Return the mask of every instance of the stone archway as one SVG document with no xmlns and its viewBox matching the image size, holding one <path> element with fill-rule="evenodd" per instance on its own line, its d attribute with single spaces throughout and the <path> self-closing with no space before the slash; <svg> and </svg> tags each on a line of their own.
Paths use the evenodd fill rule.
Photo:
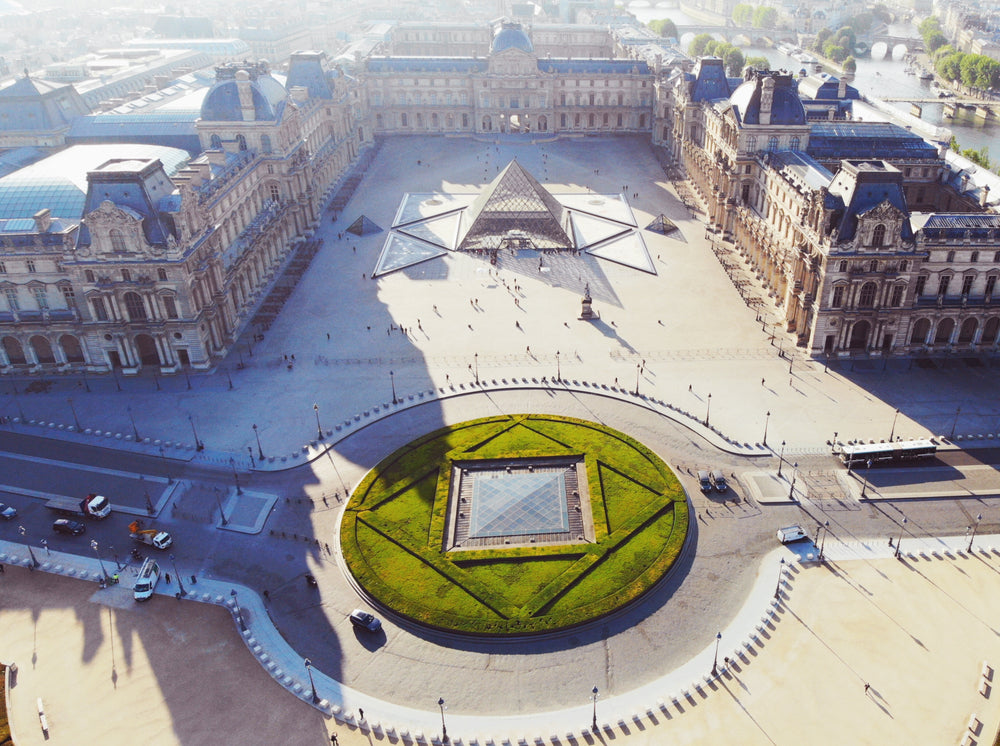
<svg viewBox="0 0 1000 746">
<path fill-rule="evenodd" d="M 77 337 L 66 333 L 59 338 L 59 343 L 63 350 L 67 362 L 72 363 L 82 363 L 86 362 L 81 343 Z"/>
<path fill-rule="evenodd" d="M 871 326 L 869 322 L 865 320 L 857 321 L 851 331 L 849 343 L 849 349 L 854 350 L 862 350 L 867 348 L 868 339 L 870 334 Z"/>
<path fill-rule="evenodd" d="M 148 365 L 155 366 L 160 364 L 159 356 L 155 342 L 151 336 L 147 334 L 138 334 L 134 339 L 135 346 L 141 362 L 144 366 Z"/>
<path fill-rule="evenodd" d="M 20 341 L 13 337 L 8 336 L 3 338 L 2 343 L 9 362 L 14 365 L 27 363 L 25 353 Z"/>
<path fill-rule="evenodd" d="M 30 338 L 29 342 L 35 354 L 36 360 L 42 364 L 54 364 L 56 361 L 52 346 L 48 339 L 40 335 L 35 335 Z"/>
</svg>

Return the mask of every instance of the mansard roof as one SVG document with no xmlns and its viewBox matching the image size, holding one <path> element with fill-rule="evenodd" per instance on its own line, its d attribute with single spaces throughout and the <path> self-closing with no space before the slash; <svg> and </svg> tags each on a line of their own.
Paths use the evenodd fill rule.
<svg viewBox="0 0 1000 746">
<path fill-rule="evenodd" d="M 728 99 L 732 93 L 732 89 L 729 78 L 727 78 L 723 60 L 716 57 L 706 57 L 698 60 L 691 76 L 689 93 L 691 101 L 712 101 L 720 99 Z"/>
<path fill-rule="evenodd" d="M 216 82 L 205 96 L 201 109 L 201 118 L 205 121 L 244 121 L 238 86 L 245 78 L 249 83 L 255 121 L 275 121 L 280 119 L 287 99 L 287 93 L 282 85 L 269 74 L 266 63 L 262 62 L 254 63 L 247 61 L 222 65 L 216 68 Z"/>
<path fill-rule="evenodd" d="M 327 75 L 322 64 L 326 53 L 310 51 L 292 53 L 285 88 L 290 91 L 294 87 L 302 87 L 308 89 L 309 98 L 332 99 L 333 95 Z"/>
<path fill-rule="evenodd" d="M 91 111 L 73 85 L 53 82 L 27 76 L 17 79 L 12 83 L 0 89 L 0 118 L 3 130 L 10 132 L 27 131 L 48 132 L 65 128 L 77 117 L 87 114 Z"/>
<path fill-rule="evenodd" d="M 486 72 L 488 68 L 488 61 L 484 59 L 461 57 L 369 57 L 366 62 L 367 71 L 375 73 L 430 72 L 444 72 L 469 73 Z"/>
<path fill-rule="evenodd" d="M 743 125 L 761 125 L 762 96 L 766 87 L 772 87 L 772 101 L 770 109 L 770 125 L 803 125 L 807 123 L 805 110 L 790 75 L 767 71 L 763 72 L 751 71 L 752 77 L 741 84 L 731 96 L 730 103 L 739 123 Z"/>
<path fill-rule="evenodd" d="M 859 217 L 886 202 L 904 216 L 901 232 L 902 239 L 912 240 L 913 236 L 902 181 L 902 171 L 883 161 L 871 160 L 844 160 L 829 188 L 829 193 L 843 205 L 840 217 L 832 227 L 837 231 L 838 241 L 849 241 L 855 238 Z"/>
</svg>

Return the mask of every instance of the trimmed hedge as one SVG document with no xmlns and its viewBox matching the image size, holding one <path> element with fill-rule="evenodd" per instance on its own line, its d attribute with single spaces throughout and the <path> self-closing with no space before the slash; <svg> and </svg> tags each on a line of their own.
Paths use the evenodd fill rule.
<svg viewBox="0 0 1000 746">
<path fill-rule="evenodd" d="M 341 546 L 347 565 L 362 589 L 388 608 L 415 621 L 450 631 L 494 635 L 535 633 L 566 628 L 609 613 L 637 599 L 655 585 L 671 567 L 683 547 L 688 528 L 688 508 L 684 490 L 668 466 L 641 443 L 620 432 L 591 422 L 549 415 L 512 415 L 472 420 L 425 435 L 387 457 L 368 474 L 349 500 L 341 527 Z M 594 526 L 594 542 L 444 551 L 452 465 L 454 461 L 577 456 L 584 460 Z"/>
</svg>

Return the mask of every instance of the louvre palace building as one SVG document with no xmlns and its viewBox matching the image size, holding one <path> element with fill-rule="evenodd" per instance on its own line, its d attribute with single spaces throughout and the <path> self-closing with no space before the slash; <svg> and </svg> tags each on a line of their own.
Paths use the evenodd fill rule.
<svg viewBox="0 0 1000 746">
<path fill-rule="evenodd" d="M 564 25 L 527 27 L 505 22 L 490 25 L 398 24 L 386 42 L 348 60 L 331 61 L 323 52 L 296 52 L 280 74 L 264 61 L 229 62 L 208 73 L 187 73 L 151 95 L 177 99 L 172 107 L 141 112 L 125 106 L 90 115 L 72 86 L 25 76 L 0 89 L 0 128 L 17 147 L 0 152 L 0 373 L 68 370 L 172 373 L 213 367 L 232 350 L 283 271 L 300 255 L 316 248 L 314 233 L 323 215 L 343 204 L 382 138 L 412 135 L 540 139 L 623 134 L 647 136 L 664 165 L 684 171 L 706 208 L 709 227 L 743 254 L 762 280 L 780 317 L 810 354 L 900 354 L 995 349 L 1000 319 L 992 300 L 1000 268 L 1000 217 L 989 210 L 989 192 L 947 160 L 943 151 L 896 125 L 852 121 L 851 101 L 858 93 L 835 78 L 766 72 L 728 79 L 718 59 L 687 60 L 643 29 Z"/>
</svg>

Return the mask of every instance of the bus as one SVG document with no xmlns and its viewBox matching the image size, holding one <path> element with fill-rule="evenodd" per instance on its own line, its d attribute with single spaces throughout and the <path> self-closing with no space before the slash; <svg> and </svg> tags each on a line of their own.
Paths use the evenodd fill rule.
<svg viewBox="0 0 1000 746">
<path fill-rule="evenodd" d="M 915 459 L 934 456 L 937 450 L 937 445 L 929 439 L 916 440 L 848 445 L 841 445 L 835 446 L 834 453 L 839 456 L 843 463 L 849 467 L 866 464 L 870 461 L 873 465 L 888 462 L 903 462 Z"/>
</svg>

